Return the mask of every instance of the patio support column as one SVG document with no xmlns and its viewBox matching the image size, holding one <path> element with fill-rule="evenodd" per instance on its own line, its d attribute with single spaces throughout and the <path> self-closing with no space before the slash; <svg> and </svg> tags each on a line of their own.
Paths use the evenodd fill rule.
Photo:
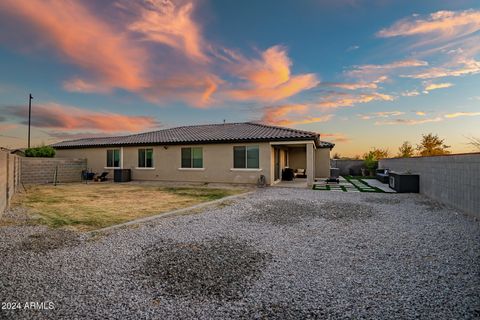
<svg viewBox="0 0 480 320">
<path fill-rule="evenodd" d="M 306 167 L 307 183 L 308 187 L 312 187 L 314 182 L 314 167 L 315 163 L 314 156 L 314 145 L 312 144 L 306 144 Z"/>
</svg>

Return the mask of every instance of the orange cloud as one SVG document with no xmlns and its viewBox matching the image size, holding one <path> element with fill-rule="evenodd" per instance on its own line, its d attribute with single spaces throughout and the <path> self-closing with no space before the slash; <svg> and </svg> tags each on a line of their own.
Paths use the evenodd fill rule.
<svg viewBox="0 0 480 320">
<path fill-rule="evenodd" d="M 146 83 L 142 68 L 147 54 L 141 49 L 131 44 L 124 34 L 112 28 L 100 19 L 96 17 L 83 5 L 75 1 L 37 0 L 22 1 L 14 0 L 5 0 L 2 4 L 2 10 L 12 16 L 16 16 L 26 24 L 31 24 L 42 40 L 46 40 L 58 49 L 60 53 L 70 61 L 94 74 L 97 80 L 105 86 L 134 90 L 144 87 Z"/>
<path fill-rule="evenodd" d="M 348 142 L 352 140 L 344 134 L 342 133 L 320 133 L 320 139 L 334 142 Z"/>
<path fill-rule="evenodd" d="M 421 95 L 419 94 L 421 93 L 416 90 L 410 90 L 412 91 L 407 91 L 402 93 L 402 96 L 410 97 L 415 96 Z"/>
<path fill-rule="evenodd" d="M 414 59 L 398 60 L 388 64 L 370 64 L 354 66 L 352 70 L 346 72 L 347 76 L 359 78 L 373 77 L 378 78 L 385 75 L 394 70 L 401 68 L 406 68 L 427 66 L 428 62 L 420 60 Z"/>
<path fill-rule="evenodd" d="M 476 10 L 468 10 L 459 12 L 449 11 L 439 11 L 431 14 L 425 19 L 419 19 L 415 16 L 405 19 L 400 20 L 388 28 L 383 29 L 378 32 L 376 36 L 383 37 L 389 37 L 406 36 L 432 34 L 437 34 L 437 37 L 450 39 L 468 35 L 480 30 L 480 11 Z"/>
<path fill-rule="evenodd" d="M 415 119 L 399 119 L 384 121 L 379 121 L 375 122 L 375 125 L 415 125 L 429 123 L 434 122 L 438 122 L 443 121 L 443 118 L 439 117 L 435 117 L 437 118 L 432 118 L 419 120 Z"/>
<path fill-rule="evenodd" d="M 187 56 L 197 61 L 204 62 L 209 60 L 203 51 L 204 41 L 201 34 L 200 28 L 196 22 L 192 20 L 193 3 L 187 3 L 178 7 L 171 1 L 165 0 L 161 1 L 157 0 L 149 0 L 146 6 L 141 7 L 140 12 L 140 18 L 136 21 L 130 24 L 128 28 L 133 31 L 138 32 L 143 34 L 147 40 L 160 43 L 176 49 L 182 52 Z"/>
<path fill-rule="evenodd" d="M 455 60 L 451 63 L 452 67 L 447 66 L 443 67 L 437 67 L 428 69 L 421 72 L 411 74 L 401 75 L 401 77 L 419 79 L 430 79 L 446 77 L 452 76 L 453 77 L 476 74 L 480 73 L 480 62 L 473 59 L 467 58 L 469 59 L 461 59 Z"/>
<path fill-rule="evenodd" d="M 359 103 L 367 103 L 373 101 L 393 101 L 394 97 L 390 95 L 378 93 L 348 94 L 336 92 L 337 93 L 331 93 L 323 97 L 321 102 L 315 104 L 319 107 L 324 108 L 330 108 L 345 107 L 352 106 Z"/>
<path fill-rule="evenodd" d="M 260 59 L 246 59 L 239 55 L 229 57 L 235 59 L 231 68 L 235 75 L 247 82 L 243 85 L 239 85 L 243 88 L 226 91 L 227 95 L 234 100 L 246 100 L 277 101 L 287 98 L 314 87 L 320 82 L 314 74 L 309 74 L 291 75 L 290 69 L 292 62 L 288 57 L 285 48 L 278 46 L 274 46 L 263 52 Z"/>
<path fill-rule="evenodd" d="M 332 114 L 324 115 L 316 117 L 304 114 L 309 110 L 309 105 L 299 104 L 292 104 L 290 105 L 284 105 L 276 107 L 268 107 L 264 109 L 264 114 L 261 120 L 261 122 L 268 124 L 284 126 L 293 125 L 304 124 L 329 121 L 333 116 Z"/>
<path fill-rule="evenodd" d="M 41 105 L 36 105 L 32 113 L 32 126 L 44 128 L 67 130 L 74 130 L 85 129 L 102 131 L 107 132 L 136 132 L 158 127 L 159 123 L 152 117 L 144 116 L 135 116 L 125 115 L 107 112 L 99 112 L 86 110 L 71 106 L 63 105 L 55 103 L 48 103 Z M 5 107 L 5 112 L 13 116 L 22 118 L 22 124 L 27 124 L 26 116 L 27 112 L 26 108 L 18 106 Z"/>
<path fill-rule="evenodd" d="M 375 118 L 387 118 L 395 116 L 397 116 L 405 114 L 405 112 L 397 111 L 386 111 L 382 112 L 377 112 L 369 114 L 359 115 L 360 118 L 364 120 L 367 120 Z"/>
<path fill-rule="evenodd" d="M 465 116 L 479 116 L 480 114 L 480 112 L 456 112 L 458 113 L 447 114 L 443 116 L 446 118 L 455 118 Z"/>
<path fill-rule="evenodd" d="M 446 88 L 453 86 L 453 84 L 451 83 L 431 83 L 426 85 L 424 89 L 424 90 L 428 92 L 429 91 Z"/>
</svg>

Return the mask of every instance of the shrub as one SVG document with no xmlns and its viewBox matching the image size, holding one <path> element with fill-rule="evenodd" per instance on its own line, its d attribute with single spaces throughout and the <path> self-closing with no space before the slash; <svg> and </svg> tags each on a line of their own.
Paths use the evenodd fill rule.
<svg viewBox="0 0 480 320">
<path fill-rule="evenodd" d="M 51 158 L 55 156 L 55 149 L 49 146 L 39 146 L 41 147 L 37 147 L 26 149 L 25 152 L 25 156 L 28 157 L 46 157 Z"/>
</svg>

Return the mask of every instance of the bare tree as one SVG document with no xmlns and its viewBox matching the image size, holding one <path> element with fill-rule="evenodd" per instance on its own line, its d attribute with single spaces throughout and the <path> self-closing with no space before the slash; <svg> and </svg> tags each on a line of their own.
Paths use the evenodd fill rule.
<svg viewBox="0 0 480 320">
<path fill-rule="evenodd" d="M 472 146 L 476 151 L 480 151 L 480 139 L 479 137 L 475 137 L 471 136 L 472 137 L 465 137 L 471 142 L 467 143 Z"/>
</svg>

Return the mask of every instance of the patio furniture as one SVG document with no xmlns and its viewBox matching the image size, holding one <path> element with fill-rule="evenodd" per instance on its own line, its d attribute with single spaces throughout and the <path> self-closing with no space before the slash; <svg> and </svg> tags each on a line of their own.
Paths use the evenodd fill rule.
<svg viewBox="0 0 480 320">
<path fill-rule="evenodd" d="M 340 175 L 340 169 L 338 168 L 331 167 L 330 170 L 330 178 L 338 179 Z"/>
<path fill-rule="evenodd" d="M 389 187 L 395 190 L 399 193 L 419 193 L 419 175 L 415 174 L 404 173 L 390 172 L 389 181 Z"/>
<path fill-rule="evenodd" d="M 302 168 L 297 168 L 299 169 L 295 169 L 294 173 L 294 177 L 297 178 L 305 178 L 307 177 L 305 172 L 306 170 Z"/>
<path fill-rule="evenodd" d="M 295 178 L 295 174 L 293 169 L 291 168 L 284 168 L 282 171 L 282 180 L 285 181 L 291 181 Z"/>
<path fill-rule="evenodd" d="M 102 174 L 98 176 L 97 175 L 94 179 L 94 181 L 100 182 L 98 181 L 105 181 L 107 180 L 106 176 L 110 173 L 108 172 L 102 172 Z"/>
<path fill-rule="evenodd" d="M 377 169 L 376 172 L 376 179 L 383 183 L 389 183 L 389 174 L 390 170 L 388 169 Z"/>
<path fill-rule="evenodd" d="M 95 173 L 88 170 L 82 170 L 81 176 L 82 174 L 82 180 L 93 180 L 93 179 L 95 175 Z"/>
</svg>

